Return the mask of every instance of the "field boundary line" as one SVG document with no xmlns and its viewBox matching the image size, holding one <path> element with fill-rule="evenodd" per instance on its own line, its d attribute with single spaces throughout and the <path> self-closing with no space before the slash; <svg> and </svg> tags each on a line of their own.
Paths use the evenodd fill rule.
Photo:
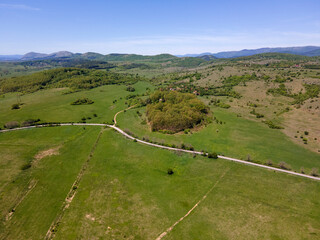
<svg viewBox="0 0 320 240">
<path fill-rule="evenodd" d="M 211 192 L 217 185 L 220 181 L 230 169 L 227 169 L 218 179 L 215 183 L 207 192 L 190 210 L 182 217 L 172 225 L 165 231 L 159 235 L 156 239 L 156 240 L 160 240 L 164 237 L 170 232 L 174 229 L 173 228 L 181 222 L 193 212 L 199 205 L 200 204 L 204 201 Z"/>
<path fill-rule="evenodd" d="M 53 239 L 57 230 L 59 223 L 63 217 L 65 211 L 70 205 L 77 192 L 78 186 L 87 168 L 95 150 L 100 140 L 101 136 L 105 129 L 101 129 L 95 142 L 91 150 L 87 159 L 82 166 L 79 172 L 66 197 L 58 214 L 51 224 L 48 230 L 44 239 L 48 240 L 49 239 Z"/>
<path fill-rule="evenodd" d="M 6 221 L 9 221 L 13 216 L 16 210 L 16 209 L 35 187 L 37 185 L 38 181 L 38 180 L 33 179 L 28 182 L 28 189 L 25 193 L 18 201 L 14 206 L 10 212 L 6 215 Z"/>
</svg>

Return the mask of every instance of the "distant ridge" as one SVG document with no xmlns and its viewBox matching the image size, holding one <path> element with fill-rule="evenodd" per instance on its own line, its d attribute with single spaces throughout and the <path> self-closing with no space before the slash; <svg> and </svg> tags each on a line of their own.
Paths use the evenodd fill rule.
<svg viewBox="0 0 320 240">
<path fill-rule="evenodd" d="M 23 55 L 0 55 L 0 61 L 13 61 L 21 59 Z"/>
<path fill-rule="evenodd" d="M 249 49 L 245 49 L 238 51 L 229 51 L 214 53 L 189 54 L 183 55 L 176 55 L 179 57 L 196 57 L 209 56 L 209 55 L 213 56 L 217 58 L 233 58 L 238 57 L 249 56 L 264 53 L 285 53 L 298 55 L 309 56 L 320 56 L 320 47 L 316 46 L 303 46 L 301 47 L 289 47 L 269 48 Z"/>
<path fill-rule="evenodd" d="M 30 52 L 22 56 L 20 60 L 29 60 L 44 59 L 59 58 L 68 57 L 72 57 L 74 54 L 70 52 L 66 51 L 61 51 L 53 53 L 49 54 L 39 53 L 34 52 Z"/>
<path fill-rule="evenodd" d="M 81 53 L 74 53 L 67 51 L 61 51 L 49 54 L 42 53 L 30 52 L 24 55 L 0 55 L 0 61 L 29 61 L 38 60 L 61 59 L 79 59 L 86 60 L 109 61 L 145 61 L 143 60 L 152 61 L 162 61 L 173 60 L 177 58 L 199 58 L 203 60 L 209 61 L 218 58 L 233 58 L 249 56 L 266 53 L 283 53 L 306 56 L 312 57 L 315 56 L 320 56 L 320 47 L 316 46 L 304 46 L 300 47 L 289 47 L 269 48 L 249 49 L 245 49 L 238 51 L 229 51 L 214 53 L 207 52 L 198 54 L 173 55 L 169 54 L 147 55 L 131 54 L 127 54 L 113 53 L 105 55 L 93 52 Z"/>
</svg>

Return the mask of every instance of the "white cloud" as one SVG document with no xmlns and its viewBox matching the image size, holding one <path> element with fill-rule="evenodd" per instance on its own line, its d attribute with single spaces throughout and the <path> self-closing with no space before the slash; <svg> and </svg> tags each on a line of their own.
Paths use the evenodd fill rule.
<svg viewBox="0 0 320 240">
<path fill-rule="evenodd" d="M 41 9 L 32 7 L 26 5 L 20 4 L 0 4 L 0 8 L 12 9 L 23 10 L 39 11 Z"/>
</svg>

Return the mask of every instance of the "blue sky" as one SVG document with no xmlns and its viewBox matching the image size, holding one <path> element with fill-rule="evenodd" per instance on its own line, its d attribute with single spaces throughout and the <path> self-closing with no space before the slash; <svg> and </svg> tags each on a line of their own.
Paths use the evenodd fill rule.
<svg viewBox="0 0 320 240">
<path fill-rule="evenodd" d="M 93 0 L 89 1 L 75 0 L 30 0 L 26 1 L 0 0 L 0 54 L 22 54 L 32 51 L 48 53 L 63 50 L 75 52 L 85 52 L 92 51 L 105 54 L 117 52 L 122 53 L 154 54 L 163 53 L 181 54 L 190 53 L 213 52 L 258 48 L 313 45 L 320 46 L 320 0 L 270 0 L 266 1 L 248 0 L 115 0 Z"/>
</svg>

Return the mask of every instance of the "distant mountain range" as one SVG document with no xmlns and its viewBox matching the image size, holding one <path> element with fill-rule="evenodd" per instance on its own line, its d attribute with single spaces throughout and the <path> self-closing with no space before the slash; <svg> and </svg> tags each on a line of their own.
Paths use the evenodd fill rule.
<svg viewBox="0 0 320 240">
<path fill-rule="evenodd" d="M 80 54 L 82 53 L 74 53 L 66 51 L 61 51 L 49 54 L 31 52 L 24 55 L 0 55 L 0 61 L 24 61 L 37 60 L 60 59 L 84 59 L 88 60 L 109 61 L 141 61 L 146 60 L 150 61 L 155 60 L 157 61 L 162 60 L 167 60 L 174 59 L 178 57 L 193 57 L 200 58 L 207 61 L 219 58 L 232 58 L 248 56 L 265 53 L 283 53 L 299 55 L 308 56 L 320 56 L 320 47 L 314 46 L 306 46 L 302 47 L 296 47 L 274 48 L 245 49 L 240 51 L 229 51 L 214 53 L 207 52 L 199 54 L 172 55 L 168 54 L 161 54 L 153 56 L 148 56 L 133 54 L 116 54 L 116 53 L 105 55 L 97 53 L 91 52 Z"/>
<path fill-rule="evenodd" d="M 247 56 L 264 53 L 283 53 L 299 55 L 308 56 L 312 57 L 313 56 L 320 56 L 320 47 L 316 46 L 305 46 L 301 47 L 295 47 L 273 48 L 269 48 L 249 49 L 251 50 L 246 49 L 239 51 L 229 51 L 214 53 L 210 53 L 208 52 L 199 54 L 195 54 L 177 55 L 179 57 L 199 57 L 203 58 L 205 56 L 212 56 L 218 58 L 233 58 Z"/>
<path fill-rule="evenodd" d="M 13 61 L 21 59 L 23 56 L 24 55 L 0 55 L 0 61 Z"/>
</svg>

